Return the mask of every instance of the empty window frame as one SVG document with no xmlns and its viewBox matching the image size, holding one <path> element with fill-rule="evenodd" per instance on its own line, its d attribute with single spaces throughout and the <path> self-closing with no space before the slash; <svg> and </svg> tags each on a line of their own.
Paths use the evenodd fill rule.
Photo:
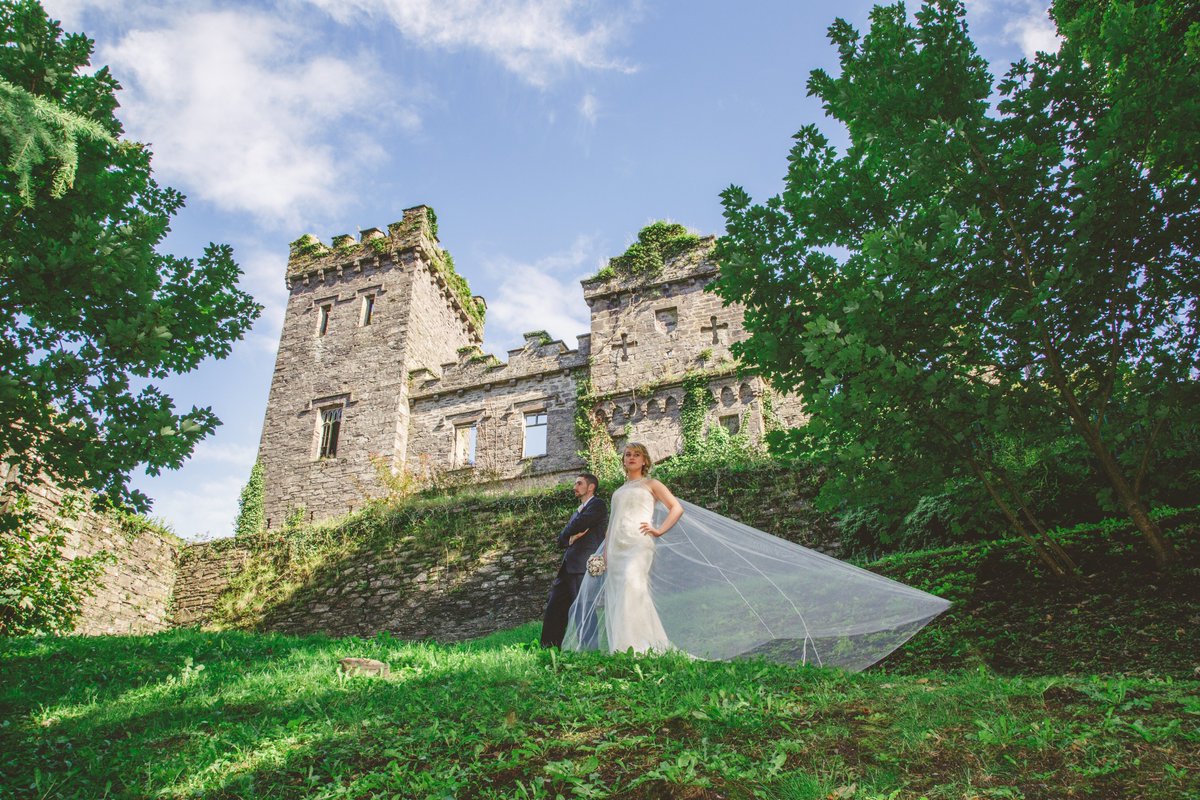
<svg viewBox="0 0 1200 800">
<path fill-rule="evenodd" d="M 320 337 L 326 336 L 328 330 L 329 320 L 332 308 L 332 304 L 325 304 L 318 307 L 318 318 L 317 335 Z"/>
<path fill-rule="evenodd" d="M 362 302 L 359 322 L 360 326 L 368 326 L 371 324 L 375 299 L 375 294 L 367 294 L 362 297 Z"/>
<path fill-rule="evenodd" d="M 454 454 L 454 467 L 469 467 L 475 464 L 476 457 L 477 425 L 473 423 L 468 425 L 460 425 L 455 427 Z"/>
<path fill-rule="evenodd" d="M 342 417 L 342 407 L 324 408 L 321 413 L 321 436 L 318 457 L 322 459 L 329 459 L 336 458 Z"/>
<path fill-rule="evenodd" d="M 719 421 L 721 425 L 729 434 L 734 435 L 738 434 L 740 430 L 740 416 L 735 414 L 720 416 Z"/>
<path fill-rule="evenodd" d="M 526 412 L 524 418 L 524 436 L 523 457 L 527 458 L 546 455 L 547 451 L 547 413 L 544 411 Z"/>
</svg>

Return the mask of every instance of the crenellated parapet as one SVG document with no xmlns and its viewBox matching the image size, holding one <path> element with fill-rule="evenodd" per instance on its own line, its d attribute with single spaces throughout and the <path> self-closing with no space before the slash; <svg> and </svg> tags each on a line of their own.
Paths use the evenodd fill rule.
<svg viewBox="0 0 1200 800">
<path fill-rule="evenodd" d="M 570 350 L 562 340 L 553 339 L 543 331 L 524 333 L 525 343 L 523 347 L 508 351 L 507 363 L 475 346 L 460 348 L 456 361 L 439 365 L 436 369 L 422 368 L 409 372 L 412 399 L 436 398 L 441 395 L 459 393 L 469 390 L 516 386 L 518 382 L 543 380 L 550 376 L 562 375 L 569 376 L 575 371 L 586 369 L 590 352 L 590 334 L 578 335 L 576 348 Z"/>
<path fill-rule="evenodd" d="M 633 292 L 653 292 L 666 286 L 684 283 L 695 283 L 702 286 L 711 281 L 718 271 L 718 266 L 712 256 L 715 243 L 715 236 L 696 237 L 696 242 L 683 251 L 664 259 L 661 270 L 632 272 L 606 267 L 597 276 L 581 281 L 585 300 L 591 308 L 598 301 Z"/>
<path fill-rule="evenodd" d="M 348 234 L 334 235 L 328 245 L 312 234 L 306 234 L 291 243 L 285 281 L 289 289 L 298 284 L 322 283 L 332 277 L 340 278 L 369 269 L 381 269 L 400 264 L 424 265 L 430 272 L 448 302 L 452 304 L 472 329 L 478 339 L 482 339 L 486 305 L 484 298 L 472 294 L 469 284 L 455 269 L 453 258 L 440 245 L 437 238 L 436 214 L 429 206 L 422 205 L 404 210 L 402 220 L 388 225 L 386 231 L 372 227 L 360 232 L 358 239 Z"/>
</svg>

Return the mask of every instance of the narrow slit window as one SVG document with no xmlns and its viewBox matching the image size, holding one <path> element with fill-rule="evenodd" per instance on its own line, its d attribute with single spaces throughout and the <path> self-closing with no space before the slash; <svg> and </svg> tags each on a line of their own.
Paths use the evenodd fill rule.
<svg viewBox="0 0 1200 800">
<path fill-rule="evenodd" d="M 471 425 L 459 426 L 455 428 L 455 467 L 466 467 L 475 465 L 476 453 L 477 425 Z"/>
<path fill-rule="evenodd" d="M 323 409 L 321 416 L 321 440 L 319 454 L 319 458 L 324 459 L 336 458 L 342 415 L 342 407 Z"/>
<path fill-rule="evenodd" d="M 367 326 L 371 324 L 375 299 L 375 294 L 363 295 L 360 319 L 360 326 Z"/>
<path fill-rule="evenodd" d="M 332 305 L 323 305 L 319 307 L 318 316 L 318 327 L 317 336 L 325 336 L 328 330 L 328 326 Z"/>
<path fill-rule="evenodd" d="M 547 451 L 547 415 L 545 411 L 525 413 L 525 428 L 523 457 L 532 457 L 546 455 Z"/>
</svg>

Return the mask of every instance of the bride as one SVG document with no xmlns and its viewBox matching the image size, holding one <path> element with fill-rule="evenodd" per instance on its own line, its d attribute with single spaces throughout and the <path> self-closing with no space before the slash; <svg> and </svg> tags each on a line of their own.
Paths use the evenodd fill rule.
<svg viewBox="0 0 1200 800">
<path fill-rule="evenodd" d="M 589 571 L 571 608 L 563 649 L 650 652 L 682 651 L 696 658 L 762 657 L 784 663 L 811 663 L 859 671 L 888 655 L 949 606 L 949 602 L 771 535 L 677 499 L 665 485 L 648 475 L 653 463 L 645 445 L 633 442 L 624 447 L 622 462 L 627 481 L 612 494 L 608 530 L 602 545 L 589 561 Z"/>
</svg>

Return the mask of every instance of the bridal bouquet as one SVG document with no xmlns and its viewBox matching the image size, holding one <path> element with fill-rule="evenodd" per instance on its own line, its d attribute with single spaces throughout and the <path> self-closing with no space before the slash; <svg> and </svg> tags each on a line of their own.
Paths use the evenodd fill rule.
<svg viewBox="0 0 1200 800">
<path fill-rule="evenodd" d="M 589 575 L 596 577 L 603 575 L 606 569 L 606 562 L 603 556 L 599 554 L 594 554 L 587 559 L 586 568 Z"/>
</svg>

